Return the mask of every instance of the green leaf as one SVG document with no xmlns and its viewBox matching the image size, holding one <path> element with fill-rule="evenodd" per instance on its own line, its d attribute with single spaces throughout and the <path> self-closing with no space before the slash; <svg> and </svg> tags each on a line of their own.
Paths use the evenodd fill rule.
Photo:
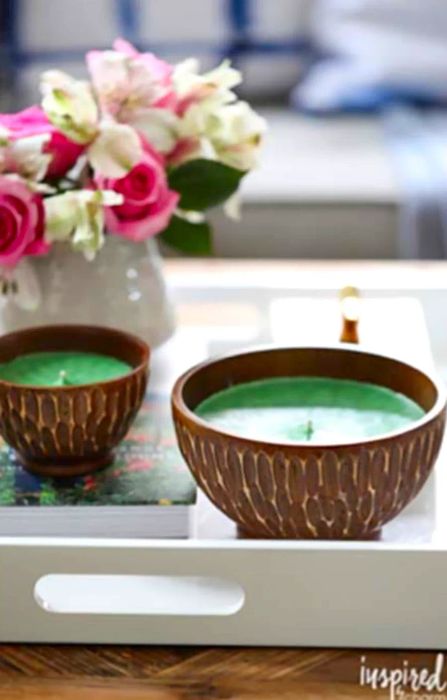
<svg viewBox="0 0 447 700">
<path fill-rule="evenodd" d="M 193 224 L 177 216 L 173 216 L 167 229 L 160 234 L 161 240 L 168 245 L 184 253 L 192 255 L 208 255 L 212 253 L 212 242 L 211 229 L 208 223 Z"/>
<path fill-rule="evenodd" d="M 171 188 L 178 192 L 181 196 L 179 207 L 187 211 L 199 211 L 222 204 L 238 189 L 241 179 L 246 173 L 213 160 L 197 159 L 186 163 L 173 170 L 169 176 L 169 184 Z"/>
</svg>

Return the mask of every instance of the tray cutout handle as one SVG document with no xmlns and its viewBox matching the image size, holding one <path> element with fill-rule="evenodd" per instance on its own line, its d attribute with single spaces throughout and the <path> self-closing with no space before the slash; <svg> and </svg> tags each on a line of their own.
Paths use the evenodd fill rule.
<svg viewBox="0 0 447 700">
<path fill-rule="evenodd" d="M 244 605 L 245 595 L 243 588 L 239 584 L 227 579 L 203 576 L 124 575 L 58 574 L 49 574 L 40 578 L 36 583 L 34 589 L 34 597 L 39 606 L 49 613 L 71 614 L 162 615 L 197 616 L 228 616 L 238 613 Z"/>
</svg>

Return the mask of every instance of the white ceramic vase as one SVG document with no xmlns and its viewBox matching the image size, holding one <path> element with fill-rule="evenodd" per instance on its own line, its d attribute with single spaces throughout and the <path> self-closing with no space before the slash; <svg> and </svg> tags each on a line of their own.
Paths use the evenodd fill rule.
<svg viewBox="0 0 447 700">
<path fill-rule="evenodd" d="M 161 261 L 155 241 L 132 243 L 116 236 L 108 236 L 106 243 L 93 262 L 87 261 L 82 254 L 73 252 L 64 244 L 54 244 L 49 255 L 28 259 L 19 265 L 8 285 L 9 294 L 5 297 L 0 311 L 1 329 L 3 333 L 31 326 L 50 324 L 76 323 L 114 327 L 139 335 L 152 347 L 159 345 L 169 338 L 174 329 L 174 318 L 172 305 L 168 297 L 161 267 Z"/>
</svg>

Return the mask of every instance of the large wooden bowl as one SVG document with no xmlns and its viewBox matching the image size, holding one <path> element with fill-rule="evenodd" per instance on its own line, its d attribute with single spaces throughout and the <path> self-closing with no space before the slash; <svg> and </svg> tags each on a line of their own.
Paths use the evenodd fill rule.
<svg viewBox="0 0 447 700">
<path fill-rule="evenodd" d="M 123 376 L 112 380 L 91 384 L 50 387 L 21 385 L 0 380 L 0 433 L 9 445 L 15 449 L 26 468 L 40 474 L 50 476 L 70 476 L 88 473 L 105 466 L 111 462 L 113 449 L 125 436 L 143 401 L 148 378 L 149 348 L 141 339 L 115 329 L 75 325 L 30 328 L 0 337 L 0 363 L 4 363 L 22 354 L 44 351 L 87 351 L 112 356 L 128 363 L 133 369 Z"/>
<path fill-rule="evenodd" d="M 180 450 L 198 483 L 215 505 L 241 526 L 243 531 L 253 536 L 271 538 L 304 538 L 349 539 L 374 537 L 383 525 L 396 516 L 420 491 L 434 465 L 444 432 L 446 399 L 442 386 L 426 373 L 395 359 L 354 349 L 336 348 L 283 348 L 255 350 L 214 360 L 195 367 L 178 379 L 172 393 L 172 410 Z M 217 429 L 193 412 L 199 403 L 214 393 L 231 385 L 270 377 L 302 375 L 350 379 L 378 384 L 403 394 L 412 399 L 426 411 L 425 416 L 407 427 L 376 438 L 345 444 L 277 443 L 248 439 Z"/>
</svg>

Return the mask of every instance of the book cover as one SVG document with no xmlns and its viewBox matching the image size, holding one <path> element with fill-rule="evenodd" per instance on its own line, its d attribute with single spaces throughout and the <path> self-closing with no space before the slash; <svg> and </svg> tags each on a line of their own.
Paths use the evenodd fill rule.
<svg viewBox="0 0 447 700">
<path fill-rule="evenodd" d="M 36 476 L 26 471 L 17 460 L 13 452 L 4 442 L 0 441 L 0 506 L 72 506 L 181 505 L 192 505 L 196 498 L 196 486 L 182 458 L 177 446 L 168 397 L 148 395 L 129 433 L 117 450 L 114 463 L 105 469 L 90 475 L 67 479 L 53 479 Z"/>
</svg>

